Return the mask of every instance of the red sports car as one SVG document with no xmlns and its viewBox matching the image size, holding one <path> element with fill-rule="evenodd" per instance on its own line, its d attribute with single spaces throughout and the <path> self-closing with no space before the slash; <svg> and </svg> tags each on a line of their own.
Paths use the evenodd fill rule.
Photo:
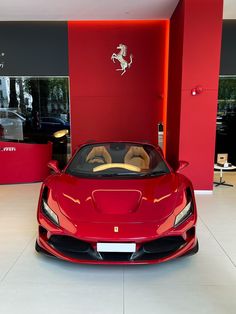
<svg viewBox="0 0 236 314">
<path fill-rule="evenodd" d="M 162 150 L 149 144 L 124 142 L 107 142 L 82 145 L 76 152 L 63 171 L 59 171 L 56 160 L 48 163 L 55 173 L 48 177 L 42 185 L 39 201 L 37 217 L 39 224 L 38 237 L 36 243 L 36 250 L 68 261 L 80 263 L 119 264 L 147 264 L 163 262 L 177 257 L 196 253 L 198 249 L 198 242 L 196 236 L 196 225 L 197 215 L 194 194 L 191 182 L 178 171 L 188 163 L 181 162 L 178 170 L 174 171 L 163 158 Z"/>
</svg>

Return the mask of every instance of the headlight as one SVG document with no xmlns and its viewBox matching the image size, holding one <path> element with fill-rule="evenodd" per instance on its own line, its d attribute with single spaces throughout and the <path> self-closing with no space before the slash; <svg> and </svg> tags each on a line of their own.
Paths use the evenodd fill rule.
<svg viewBox="0 0 236 314">
<path fill-rule="evenodd" d="M 177 215 L 175 219 L 175 223 L 174 226 L 176 226 L 183 222 L 186 218 L 191 215 L 192 211 L 192 202 L 190 201 L 181 212 Z"/>
<path fill-rule="evenodd" d="M 43 200 L 42 203 L 42 209 L 45 215 L 55 224 L 59 226 L 59 221 L 58 217 L 53 210 L 49 207 L 47 203 Z"/>
</svg>

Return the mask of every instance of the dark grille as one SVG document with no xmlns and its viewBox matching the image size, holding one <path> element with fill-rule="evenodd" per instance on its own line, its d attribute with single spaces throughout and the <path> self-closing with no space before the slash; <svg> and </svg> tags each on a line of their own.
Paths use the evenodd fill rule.
<svg viewBox="0 0 236 314">
<path fill-rule="evenodd" d="M 166 257 L 172 254 L 185 244 L 184 239 L 180 236 L 165 237 L 152 241 L 146 243 L 142 245 L 138 251 L 134 253 L 118 253 L 114 252 L 110 253 L 103 252 L 99 253 L 87 242 L 68 236 L 53 235 L 48 241 L 50 245 L 65 256 L 77 259 L 84 260 L 93 260 L 116 261 L 137 261 L 152 260 L 161 258 Z"/>
<path fill-rule="evenodd" d="M 181 236 L 171 236 L 169 237 L 161 238 L 144 244 L 143 247 L 142 247 L 145 253 L 164 253 L 177 250 L 180 246 L 182 246 L 185 242 Z"/>
<path fill-rule="evenodd" d="M 98 253 L 94 250 L 90 244 L 84 241 L 68 236 L 64 236 L 52 235 L 49 240 L 48 243 L 58 251 L 64 255 L 72 258 L 84 260 L 96 260 L 100 259 Z"/>
<path fill-rule="evenodd" d="M 180 236 L 173 236 L 171 237 L 166 237 L 160 238 L 156 240 L 145 243 L 137 252 L 133 254 L 132 259 L 135 260 L 147 260 L 158 259 L 166 257 L 172 254 L 176 251 L 183 245 L 185 244 L 185 243 L 184 239 Z"/>
<path fill-rule="evenodd" d="M 124 253 L 118 252 L 120 253 L 111 252 L 113 253 L 107 252 L 108 253 L 101 252 L 103 253 L 100 253 L 103 259 L 103 260 L 108 261 L 130 261 L 131 259 L 132 253 Z"/>
<path fill-rule="evenodd" d="M 52 235 L 49 240 L 49 244 L 56 248 L 56 249 L 60 251 L 63 250 L 63 251 L 80 252 L 80 253 L 87 252 L 90 248 L 90 244 L 86 242 L 82 241 L 72 237 L 66 236 L 62 236 Z"/>
</svg>

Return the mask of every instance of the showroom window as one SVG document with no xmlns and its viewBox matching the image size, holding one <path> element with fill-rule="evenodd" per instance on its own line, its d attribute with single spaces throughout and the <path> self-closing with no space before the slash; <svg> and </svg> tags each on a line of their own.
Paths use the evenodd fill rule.
<svg viewBox="0 0 236 314">
<path fill-rule="evenodd" d="M 220 76 L 219 83 L 218 101 L 217 120 L 216 146 L 216 155 L 219 153 L 223 153 L 228 154 L 228 161 L 236 165 L 235 134 L 236 136 L 236 76 Z"/>
<path fill-rule="evenodd" d="M 46 143 L 49 141 L 53 142 L 53 150 L 54 158 L 59 159 L 62 154 L 67 154 L 69 145 L 70 122 L 69 99 L 69 90 L 68 77 L 6 77 L 0 77 L 1 84 L 0 87 L 0 141 L 12 141 L 34 143 Z M 60 148 L 58 146 L 60 142 Z"/>
</svg>

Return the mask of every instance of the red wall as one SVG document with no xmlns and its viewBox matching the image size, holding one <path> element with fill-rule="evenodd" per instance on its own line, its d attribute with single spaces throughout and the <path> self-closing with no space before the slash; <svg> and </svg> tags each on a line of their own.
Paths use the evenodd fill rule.
<svg viewBox="0 0 236 314">
<path fill-rule="evenodd" d="M 214 154 L 216 127 L 216 118 L 220 56 L 223 0 L 182 0 L 178 5 L 171 19 L 170 26 L 170 54 L 167 121 L 167 158 L 172 165 L 176 165 L 178 160 L 189 160 L 190 166 L 183 171 L 192 181 L 196 190 L 211 190 L 213 187 L 213 176 Z M 191 89 L 199 85 L 203 86 L 203 92 L 196 96 L 191 96 Z"/>
<path fill-rule="evenodd" d="M 163 120 L 163 108 L 166 101 L 165 87 L 166 77 L 169 21 L 123 21 L 107 22 L 69 22 L 68 36 L 69 40 L 69 62 L 72 139 L 72 147 L 90 140 L 145 140 L 157 144 L 157 123 Z M 111 60 L 111 55 L 119 51 L 115 48 L 121 43 L 128 45 L 127 58 L 133 53 L 133 64 L 122 77 L 116 69 L 120 67 L 118 60 L 115 65 Z"/>
<path fill-rule="evenodd" d="M 26 183 L 31 182 L 38 182 L 44 180 L 49 174 L 49 169 L 46 164 L 52 159 L 52 143 L 44 144 L 30 144 L 26 143 L 4 142 L 0 142 L 0 184 Z"/>
</svg>

